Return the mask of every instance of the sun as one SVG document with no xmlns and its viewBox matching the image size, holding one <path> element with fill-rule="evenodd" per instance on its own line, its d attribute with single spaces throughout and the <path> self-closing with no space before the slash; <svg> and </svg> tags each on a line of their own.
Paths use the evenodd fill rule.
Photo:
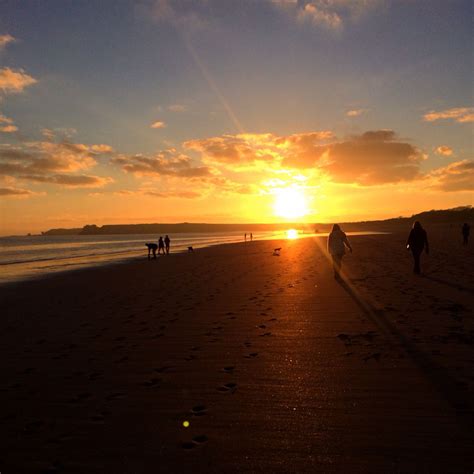
<svg viewBox="0 0 474 474">
<path fill-rule="evenodd" d="M 307 215 L 309 211 L 303 190 L 296 188 L 283 188 L 275 191 L 276 197 L 274 205 L 274 211 L 277 216 L 289 219 L 292 218 L 299 218 Z"/>
</svg>

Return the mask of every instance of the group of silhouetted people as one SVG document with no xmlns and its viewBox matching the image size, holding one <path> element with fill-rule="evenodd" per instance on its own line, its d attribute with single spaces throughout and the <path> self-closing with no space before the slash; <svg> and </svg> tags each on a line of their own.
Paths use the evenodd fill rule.
<svg viewBox="0 0 474 474">
<path fill-rule="evenodd" d="M 170 244 L 171 240 L 167 234 L 163 240 L 162 236 L 159 237 L 158 242 L 158 256 L 161 252 L 163 255 L 168 254 L 169 254 L 170 250 Z"/>
<path fill-rule="evenodd" d="M 248 238 L 249 238 L 250 241 L 253 241 L 253 233 L 250 233 Z M 247 233 L 245 233 L 244 236 L 244 241 L 247 242 Z"/>
<path fill-rule="evenodd" d="M 335 278 L 339 280 L 342 264 L 342 259 L 347 248 L 352 254 L 352 248 L 345 233 L 343 232 L 338 224 L 334 224 L 331 232 L 328 237 L 327 245 L 328 251 L 332 258 Z M 427 233 L 423 228 L 420 222 L 415 221 L 408 237 L 406 244 L 406 248 L 412 252 L 414 263 L 414 273 L 418 275 L 421 274 L 421 256 L 424 250 L 429 255 L 429 246 Z M 463 245 L 468 245 L 470 231 L 470 227 L 468 223 L 464 223 L 461 229 L 463 240 Z"/>
</svg>

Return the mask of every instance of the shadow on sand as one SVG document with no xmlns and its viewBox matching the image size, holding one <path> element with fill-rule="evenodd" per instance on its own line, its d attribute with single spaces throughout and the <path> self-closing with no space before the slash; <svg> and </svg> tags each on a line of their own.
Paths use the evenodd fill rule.
<svg viewBox="0 0 474 474">
<path fill-rule="evenodd" d="M 346 278 L 342 277 L 336 280 L 368 318 L 390 339 L 400 346 L 419 369 L 426 378 L 443 397 L 455 410 L 462 423 L 470 429 L 474 428 L 474 417 L 473 404 L 468 392 L 460 389 L 458 383 L 447 370 L 438 364 L 427 354 L 418 349 L 407 337 L 400 332 L 393 322 L 389 320 L 384 312 L 376 309 L 363 299 L 351 285 Z"/>
<path fill-rule="evenodd" d="M 456 289 L 460 291 L 466 292 L 471 294 L 474 295 L 474 289 L 465 287 L 452 282 L 452 281 L 445 280 L 431 275 L 424 275 L 424 278 L 450 287 Z"/>
</svg>

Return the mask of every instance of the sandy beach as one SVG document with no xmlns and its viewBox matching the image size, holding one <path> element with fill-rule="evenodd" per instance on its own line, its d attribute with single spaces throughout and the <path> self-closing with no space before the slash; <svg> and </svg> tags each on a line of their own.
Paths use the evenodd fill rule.
<svg viewBox="0 0 474 474">
<path fill-rule="evenodd" d="M 411 256 L 405 249 L 406 233 L 351 237 L 354 253 L 345 257 L 346 280 L 337 283 L 325 251 L 325 237 L 224 245 L 150 260 L 107 266 L 1 287 L 1 435 L 0 472 L 9 473 L 287 472 L 354 473 L 469 473 L 473 471 L 474 327 L 472 305 L 474 293 L 474 248 L 461 246 L 456 229 L 441 226 L 428 228 L 432 253 L 422 261 L 425 276 L 413 276 Z M 272 256 L 274 247 L 282 247 L 281 256 Z"/>
</svg>

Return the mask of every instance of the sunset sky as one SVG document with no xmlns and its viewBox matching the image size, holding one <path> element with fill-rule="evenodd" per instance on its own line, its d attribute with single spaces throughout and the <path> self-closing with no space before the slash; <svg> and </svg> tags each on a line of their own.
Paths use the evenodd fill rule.
<svg viewBox="0 0 474 474">
<path fill-rule="evenodd" d="M 282 221 L 323 222 L 357 220 L 409 215 L 419 211 L 474 203 L 472 2 L 468 0 L 163 0 L 140 1 L 3 0 L 0 15 L 0 234 L 36 232 L 54 227 L 78 227 L 88 224 L 159 222 L 275 222 Z"/>
</svg>

